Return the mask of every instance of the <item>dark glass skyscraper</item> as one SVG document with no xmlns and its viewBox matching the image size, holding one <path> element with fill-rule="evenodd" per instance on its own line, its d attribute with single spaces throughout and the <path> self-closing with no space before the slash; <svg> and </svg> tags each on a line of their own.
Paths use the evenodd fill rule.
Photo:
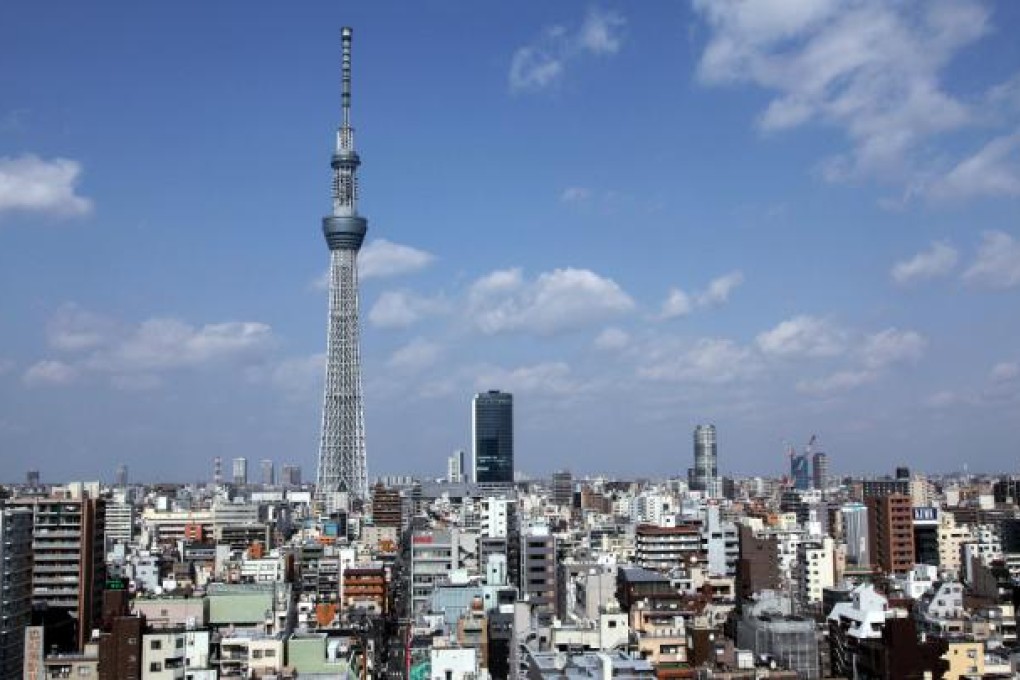
<svg viewBox="0 0 1020 680">
<path fill-rule="evenodd" d="M 472 403 L 473 477 L 474 483 L 512 483 L 514 471 L 513 428 L 513 399 L 511 394 L 495 390 L 476 394 Z"/>
</svg>

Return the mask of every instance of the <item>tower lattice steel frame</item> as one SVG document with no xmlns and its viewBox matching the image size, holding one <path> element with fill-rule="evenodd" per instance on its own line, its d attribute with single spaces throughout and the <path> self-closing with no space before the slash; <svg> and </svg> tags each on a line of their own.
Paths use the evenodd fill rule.
<svg viewBox="0 0 1020 680">
<path fill-rule="evenodd" d="M 350 123 L 352 30 L 345 26 L 341 31 L 342 53 L 342 120 L 336 136 L 336 149 L 332 156 L 333 182 L 332 188 L 333 214 L 322 219 L 323 232 L 330 251 L 329 308 L 326 367 L 316 493 L 321 506 L 328 511 L 333 509 L 339 492 L 348 492 L 351 497 L 364 500 L 368 497 L 363 399 L 361 374 L 357 255 L 367 231 L 367 220 L 357 213 L 358 186 L 356 173 L 361 160 L 355 150 L 353 129 Z"/>
</svg>

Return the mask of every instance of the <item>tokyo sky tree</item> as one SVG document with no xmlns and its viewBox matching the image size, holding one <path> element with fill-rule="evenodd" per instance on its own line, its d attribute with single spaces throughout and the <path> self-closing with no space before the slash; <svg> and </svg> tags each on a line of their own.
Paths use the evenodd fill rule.
<svg viewBox="0 0 1020 680">
<path fill-rule="evenodd" d="M 333 175 L 332 193 L 333 213 L 322 220 L 323 232 L 330 251 L 329 308 L 326 369 L 317 480 L 317 499 L 327 512 L 335 509 L 339 492 L 348 492 L 352 498 L 366 499 L 368 494 L 360 351 L 357 255 L 367 231 L 367 220 L 357 213 L 358 190 L 357 173 L 360 160 L 355 150 L 354 131 L 350 122 L 352 29 L 345 27 L 341 30 L 342 46 L 342 118 L 336 139 L 336 148 L 331 160 Z"/>
</svg>

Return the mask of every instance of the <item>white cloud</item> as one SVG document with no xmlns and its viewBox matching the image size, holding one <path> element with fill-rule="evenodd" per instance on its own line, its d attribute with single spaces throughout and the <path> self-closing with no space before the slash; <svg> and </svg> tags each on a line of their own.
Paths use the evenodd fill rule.
<svg viewBox="0 0 1020 680">
<path fill-rule="evenodd" d="M 671 288 L 665 301 L 663 302 L 659 316 L 660 319 L 670 319 L 688 315 L 693 311 L 694 305 L 690 295 L 678 288 Z"/>
<path fill-rule="evenodd" d="M 441 313 L 446 310 L 446 305 L 439 299 L 428 298 L 406 291 L 385 291 L 379 296 L 369 312 L 369 322 L 375 326 L 386 329 L 397 329 L 406 328 L 428 317 Z"/>
<path fill-rule="evenodd" d="M 694 5 L 712 31 L 697 68 L 701 79 L 710 84 L 750 82 L 775 93 L 758 122 L 763 131 L 777 131 L 812 123 L 828 124 L 842 130 L 851 142 L 851 152 L 826 161 L 823 175 L 831 181 L 869 177 L 912 184 L 923 181 L 933 170 L 925 153 L 927 142 L 935 136 L 978 123 L 978 117 L 965 102 L 942 89 L 941 72 L 960 50 L 988 32 L 989 8 L 978 0 L 951 2 L 909 0 L 904 2 L 813 0 L 792 3 L 788 0 L 695 0 Z"/>
<path fill-rule="evenodd" d="M 976 259 L 964 273 L 963 278 L 967 283 L 994 288 L 1009 288 L 1020 284 L 1020 244 L 1011 235 L 998 231 L 989 231 L 984 233 Z"/>
<path fill-rule="evenodd" d="M 195 327 L 178 319 L 168 318 L 155 318 L 147 320 L 87 358 L 86 364 L 89 368 L 117 373 L 152 372 L 219 362 L 243 361 L 260 357 L 273 345 L 272 327 L 258 322 L 226 322 Z"/>
<path fill-rule="evenodd" d="M 326 357 L 325 353 L 317 353 L 309 355 L 286 358 L 270 368 L 269 380 L 272 385 L 294 399 L 303 398 L 321 397 L 320 391 L 325 372 Z"/>
<path fill-rule="evenodd" d="M 574 186 L 572 187 L 568 187 L 562 191 L 560 198 L 561 202 L 568 203 L 580 203 L 588 200 L 591 196 L 591 190 L 585 187 Z"/>
<path fill-rule="evenodd" d="M 950 390 L 941 390 L 930 395 L 923 400 L 923 405 L 928 408 L 933 409 L 943 409 L 957 404 L 966 400 Z"/>
<path fill-rule="evenodd" d="M 1020 363 L 1014 362 L 1002 362 L 995 365 L 990 372 L 990 378 L 993 383 L 1005 383 L 1013 381 L 1020 377 Z"/>
<path fill-rule="evenodd" d="M 647 352 L 648 360 L 638 371 L 639 376 L 652 380 L 665 381 L 711 383 L 725 383 L 748 378 L 760 370 L 759 362 L 751 351 L 728 339 L 704 338 L 690 345 L 667 342 L 658 347 L 650 347 Z"/>
<path fill-rule="evenodd" d="M 876 380 L 878 376 L 873 370 L 844 370 L 819 379 L 800 380 L 796 385 L 796 389 L 800 392 L 813 395 L 824 395 L 851 390 Z"/>
<path fill-rule="evenodd" d="M 832 357 L 844 352 L 846 339 L 844 332 L 826 320 L 804 315 L 800 315 L 784 321 L 772 329 L 761 333 L 756 338 L 757 346 L 764 354 L 783 357 L 806 356 L 811 357 Z"/>
<path fill-rule="evenodd" d="M 476 389 L 481 390 L 498 389 L 512 393 L 529 394 L 550 394 L 555 395 L 576 394 L 585 388 L 572 378 L 569 365 L 563 362 L 546 362 L 533 365 L 509 369 L 494 367 L 483 369 L 476 378 Z"/>
<path fill-rule="evenodd" d="M 147 373 L 140 373 L 136 374 L 131 374 L 115 375 L 110 378 L 110 382 L 113 387 L 118 390 L 128 392 L 150 391 L 159 388 L 163 383 L 163 379 L 156 375 Z"/>
<path fill-rule="evenodd" d="M 37 212 L 60 217 L 72 217 L 88 214 L 92 208 L 92 201 L 75 193 L 82 167 L 77 161 L 61 158 L 48 161 L 29 154 L 18 157 L 0 157 L 0 214 L 9 211 Z"/>
<path fill-rule="evenodd" d="M 744 280 L 742 272 L 734 271 L 713 279 L 705 290 L 689 294 L 679 288 L 671 288 L 666 299 L 663 303 L 658 317 L 664 320 L 684 316 L 692 312 L 696 307 L 704 309 L 719 306 L 727 302 L 733 290 L 742 284 Z"/>
<path fill-rule="evenodd" d="M 613 55 L 619 51 L 622 41 L 622 31 L 626 23 L 624 18 L 615 12 L 591 8 L 576 31 L 567 29 L 562 26 L 553 26 L 545 28 L 537 40 L 516 50 L 512 56 L 509 74 L 510 91 L 517 93 L 543 90 L 562 80 L 568 66 L 589 55 Z"/>
<path fill-rule="evenodd" d="M 107 344 L 114 340 L 123 330 L 117 322 L 111 319 L 84 309 L 73 303 L 68 303 L 61 306 L 47 324 L 47 338 L 51 347 L 66 351 L 73 351 L 94 349 Z"/>
<path fill-rule="evenodd" d="M 23 381 L 28 387 L 56 386 L 69 384 L 77 379 L 78 371 L 75 367 L 58 360 L 42 360 L 29 367 L 23 375 Z"/>
<path fill-rule="evenodd" d="M 469 311 L 478 329 L 487 334 L 517 331 L 548 335 L 572 330 L 626 313 L 634 307 L 634 302 L 615 282 L 586 269 L 564 268 L 540 274 L 533 282 L 525 282 L 519 270 L 498 271 L 481 278 L 472 285 L 469 294 Z"/>
<path fill-rule="evenodd" d="M 1000 136 L 990 141 L 975 154 L 961 161 L 947 173 L 933 182 L 929 192 L 934 198 L 945 199 L 963 199 L 979 197 L 1020 197 L 1020 130 L 1011 134 Z"/>
<path fill-rule="evenodd" d="M 707 289 L 696 296 L 699 306 L 706 307 L 718 306 L 727 302 L 731 293 L 744 282 L 744 278 L 742 272 L 738 271 L 734 271 L 712 280 Z"/>
<path fill-rule="evenodd" d="M 861 350 L 862 359 L 866 366 L 872 369 L 877 369 L 897 363 L 918 361 L 923 355 L 927 346 L 927 340 L 917 332 L 909 330 L 904 331 L 894 328 L 889 328 L 866 337 Z"/>
<path fill-rule="evenodd" d="M 933 242 L 927 250 L 918 253 L 910 259 L 895 263 L 891 271 L 891 275 L 894 281 L 899 284 L 906 284 L 947 275 L 955 268 L 958 260 L 958 251 L 946 242 Z"/>
<path fill-rule="evenodd" d="M 626 22 L 619 14 L 609 11 L 603 11 L 593 7 L 587 13 L 579 31 L 578 38 L 579 44 L 588 51 L 594 54 L 614 54 L 618 52 L 622 43 L 621 32 Z"/>
<path fill-rule="evenodd" d="M 382 239 L 376 239 L 365 246 L 360 252 L 358 256 L 359 278 L 366 279 L 390 277 L 408 274 L 422 270 L 431 264 L 435 258 L 431 253 L 409 246 L 395 243 Z"/>
<path fill-rule="evenodd" d="M 603 330 L 594 340 L 594 345 L 597 349 L 604 350 L 618 350 L 626 348 L 630 342 L 630 337 L 628 333 L 621 329 L 616 327 L 610 327 Z"/>
<path fill-rule="evenodd" d="M 419 371 L 435 364 L 441 353 L 442 349 L 440 345 L 422 338 L 416 338 L 394 351 L 386 363 L 389 367 L 400 371 L 411 372 Z"/>
</svg>

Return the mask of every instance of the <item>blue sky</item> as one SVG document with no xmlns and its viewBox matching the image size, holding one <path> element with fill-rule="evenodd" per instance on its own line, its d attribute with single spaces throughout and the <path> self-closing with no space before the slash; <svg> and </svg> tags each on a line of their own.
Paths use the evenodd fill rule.
<svg viewBox="0 0 1020 680">
<path fill-rule="evenodd" d="M 898 462 L 931 471 L 1015 469 L 1020 438 L 1020 28 L 1020 5 L 988 2 L 748 1 L 650 3 L 524 2 L 302 3 L 300 10 L 267 3 L 65 5 L 59 13 L 29 2 L 6 3 L 0 14 L 0 445 L 7 480 L 37 466 L 48 480 L 102 476 L 125 462 L 136 479 L 206 479 L 214 456 L 297 462 L 314 478 L 327 304 L 321 282 L 328 260 L 318 221 L 329 209 L 329 155 L 338 115 L 339 27 L 354 26 L 354 121 L 363 162 L 361 208 L 371 231 L 361 256 L 364 379 L 370 475 L 404 472 L 440 475 L 453 448 L 469 448 L 469 398 L 478 390 L 500 388 L 515 393 L 518 468 L 533 473 L 685 474 L 694 424 L 713 421 L 719 429 L 720 469 L 727 474 L 779 473 L 785 440 L 800 445 L 817 432 L 835 473 L 886 473 Z"/>
</svg>

